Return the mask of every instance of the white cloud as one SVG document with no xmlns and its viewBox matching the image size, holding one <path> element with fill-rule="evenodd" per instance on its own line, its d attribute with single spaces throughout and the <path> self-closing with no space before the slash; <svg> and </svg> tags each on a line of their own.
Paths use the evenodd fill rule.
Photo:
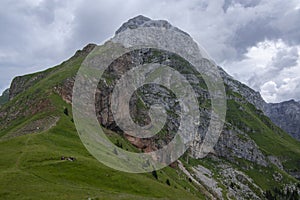
<svg viewBox="0 0 300 200">
<path fill-rule="evenodd" d="M 277 94 L 278 90 L 277 85 L 276 83 L 272 81 L 269 81 L 265 83 L 261 86 L 260 91 L 261 89 L 261 95 L 264 96 L 265 100 L 269 102 L 273 102 L 277 100 Z"/>
<path fill-rule="evenodd" d="M 300 49 L 300 45 L 290 46 L 286 44 L 281 40 L 273 41 L 267 40 L 259 43 L 257 45 L 248 49 L 247 53 L 245 53 L 246 58 L 240 61 L 226 62 L 223 63 L 225 68 L 235 77 L 261 93 L 264 98 L 267 102 L 280 102 L 291 98 L 300 99 L 300 59 L 299 55 Z"/>
</svg>

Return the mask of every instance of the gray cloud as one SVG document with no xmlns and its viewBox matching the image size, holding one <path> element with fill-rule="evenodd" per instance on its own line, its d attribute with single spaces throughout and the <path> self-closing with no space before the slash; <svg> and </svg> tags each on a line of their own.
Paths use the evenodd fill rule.
<svg viewBox="0 0 300 200">
<path fill-rule="evenodd" d="M 276 100 L 284 98 L 278 88 L 284 85 L 281 80 L 291 78 L 294 87 L 295 78 L 291 70 L 297 70 L 299 64 L 300 26 L 300 8 L 298 0 L 291 0 L 283 3 L 279 0 L 222 0 L 216 1 L 194 0 L 189 1 L 181 0 L 166 0 L 162 1 L 142 0 L 129 0 L 125 2 L 121 0 L 108 1 L 100 0 L 68 0 L 64 1 L 56 0 L 43 0 L 39 1 L 29 0 L 24 1 L 8 0 L 2 0 L 1 5 L 0 16 L 0 26 L 3 27 L 0 33 L 0 89 L 2 90 L 9 85 L 10 80 L 15 76 L 47 68 L 61 62 L 71 56 L 75 51 L 92 42 L 100 44 L 112 35 L 119 26 L 130 18 L 140 14 L 156 19 L 167 19 L 174 25 L 189 33 L 203 46 L 214 59 L 239 80 L 247 83 L 258 90 L 268 81 L 272 81 L 274 77 L 279 77 L 274 81 L 278 90 Z M 288 50 L 282 49 L 274 52 L 268 63 L 248 55 L 251 49 L 266 40 L 271 41 L 281 40 L 287 46 Z M 267 69 L 261 70 L 258 66 L 265 63 Z M 286 99 L 294 96 L 285 94 Z"/>
<path fill-rule="evenodd" d="M 230 72 L 235 70 L 238 72 L 233 76 L 240 77 L 242 81 L 256 90 L 260 91 L 264 98 L 269 102 L 278 102 L 290 99 L 299 99 L 300 89 L 299 85 L 300 79 L 300 59 L 299 54 L 300 46 L 290 46 L 286 44 L 281 40 L 276 41 L 267 41 L 249 49 L 244 60 L 231 62 Z M 239 70 L 236 69 L 241 66 L 245 67 Z"/>
<path fill-rule="evenodd" d="M 255 46 L 257 43 L 266 39 L 270 39 L 271 40 L 279 37 L 280 35 L 279 31 L 270 25 L 270 20 L 267 16 L 266 18 L 258 18 L 254 20 L 252 20 L 238 28 L 230 42 L 233 46 L 239 53 L 239 55 L 244 55 L 242 54 L 246 53 L 248 47 Z"/>
<path fill-rule="evenodd" d="M 289 50 L 285 49 L 283 49 L 277 52 L 276 56 L 272 58 L 272 63 L 271 65 L 275 68 L 280 70 L 284 68 L 292 67 L 297 65 L 297 61 L 299 57 L 298 51 L 296 47 L 293 47 L 293 48 Z"/>
<path fill-rule="evenodd" d="M 246 8 L 250 7 L 254 7 L 258 5 L 261 1 L 262 0 L 225 0 L 223 6 L 224 12 L 227 12 L 228 8 L 229 8 L 236 4 L 239 4 Z"/>
<path fill-rule="evenodd" d="M 45 24 L 45 25 L 53 23 L 55 19 L 55 10 L 58 5 L 56 4 L 54 0 L 49 0 L 47 1 L 43 1 L 37 6 L 27 11 L 29 15 L 31 15 L 36 16 L 37 20 L 41 23 Z"/>
</svg>

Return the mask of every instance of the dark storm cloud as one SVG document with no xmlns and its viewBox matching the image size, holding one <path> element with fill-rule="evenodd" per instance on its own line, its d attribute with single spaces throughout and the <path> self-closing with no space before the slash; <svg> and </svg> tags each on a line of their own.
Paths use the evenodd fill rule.
<svg viewBox="0 0 300 200">
<path fill-rule="evenodd" d="M 54 22 L 55 16 L 54 12 L 56 7 L 60 5 L 57 5 L 54 0 L 50 0 L 46 1 L 42 1 L 37 7 L 33 8 L 28 11 L 30 15 L 35 15 L 40 22 L 41 23 L 50 24 Z"/>
<path fill-rule="evenodd" d="M 246 12 L 243 14 L 248 17 L 241 22 L 233 32 L 233 36 L 228 38 L 228 44 L 233 46 L 237 51 L 237 58 L 241 58 L 241 57 L 247 50 L 247 48 L 254 46 L 259 42 L 266 40 L 271 40 L 282 39 L 285 43 L 294 45 L 296 44 L 300 44 L 300 26 L 297 24 L 300 24 L 300 9 L 295 9 L 295 3 L 291 1 L 283 3 L 279 3 L 279 1 L 242 1 L 226 0 L 224 5 L 227 9 L 236 7 L 237 4 L 243 8 L 237 17 L 244 17 L 242 12 Z"/>
<path fill-rule="evenodd" d="M 248 47 L 250 47 L 255 46 L 258 42 L 263 41 L 267 39 L 271 40 L 280 37 L 280 32 L 269 24 L 270 22 L 269 16 L 265 18 L 259 18 L 252 21 L 252 20 L 247 23 L 248 24 L 241 25 L 241 27 L 235 32 L 234 36 L 230 42 L 238 52 L 238 55 L 242 55 L 246 52 Z"/>
<path fill-rule="evenodd" d="M 281 32 L 282 39 L 291 45 L 300 44 L 300 25 L 299 27 L 300 21 L 300 8 L 284 13 L 277 21 L 275 21 L 273 25 Z"/>
<path fill-rule="evenodd" d="M 0 87 L 2 90 L 7 87 L 14 76 L 32 72 L 44 69 L 60 62 L 69 56 L 71 52 L 65 51 L 65 45 L 64 40 L 68 37 L 68 33 L 64 28 L 69 16 L 63 12 L 64 7 L 69 6 L 68 1 L 29 1 L 2 0 L 1 3 L 1 7 L 6 9 L 0 9 L 0 27 L 2 27 L 0 34 Z M 66 11 L 70 8 L 71 7 L 67 7 Z"/>
</svg>

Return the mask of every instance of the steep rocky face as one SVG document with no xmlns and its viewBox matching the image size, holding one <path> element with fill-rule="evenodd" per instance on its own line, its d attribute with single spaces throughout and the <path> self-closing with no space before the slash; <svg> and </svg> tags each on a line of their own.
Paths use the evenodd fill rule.
<svg viewBox="0 0 300 200">
<path fill-rule="evenodd" d="M 269 116 L 272 121 L 295 138 L 299 140 L 300 140 L 300 103 L 293 100 L 288 101 L 279 103 L 270 103 L 265 110 L 266 115 Z"/>
<path fill-rule="evenodd" d="M 267 103 L 264 101 L 259 92 L 256 91 L 252 89 L 246 85 L 236 80 L 228 74 L 220 67 L 219 66 L 220 73 L 223 79 L 225 84 L 227 85 L 229 89 L 241 95 L 245 100 L 254 105 L 255 105 L 255 107 L 263 111 L 265 110 L 265 107 L 267 107 Z"/>
<path fill-rule="evenodd" d="M 228 127 L 225 127 L 223 132 L 220 137 L 218 142 L 214 149 L 215 149 L 217 155 L 223 157 L 224 157 L 233 162 L 235 162 L 234 158 L 242 158 L 262 166 L 267 166 L 268 164 L 268 160 L 265 155 L 261 152 L 259 148 L 256 144 L 245 132 L 240 130 L 236 128 L 230 130 Z"/>
<path fill-rule="evenodd" d="M 65 102 L 70 103 L 72 102 L 72 97 L 73 89 L 75 78 L 76 77 L 71 77 L 64 80 L 63 81 L 61 85 L 58 85 L 53 88 L 54 92 L 60 95 Z"/>
<path fill-rule="evenodd" d="M 216 166 L 216 167 L 220 173 L 221 177 L 215 178 L 216 173 L 209 169 L 205 167 L 200 165 L 192 168 L 192 172 L 197 179 L 204 183 L 207 188 L 214 192 L 218 199 L 225 199 L 221 193 L 225 191 L 221 188 L 218 183 L 222 183 L 226 187 L 227 191 L 227 196 L 231 199 L 237 199 L 241 200 L 248 199 L 255 199 L 257 200 L 263 198 L 263 191 L 255 184 L 251 178 L 244 173 L 231 167 L 230 165 L 224 164 L 220 164 Z"/>
<path fill-rule="evenodd" d="M 114 62 L 104 73 L 105 81 L 99 83 L 96 98 L 96 108 L 99 121 L 104 127 L 113 130 L 122 134 L 135 146 L 145 152 L 155 151 L 168 143 L 173 137 L 179 124 L 177 113 L 180 109 L 176 103 L 176 97 L 172 96 L 169 91 L 156 85 L 139 88 L 133 95 L 130 103 L 131 107 L 131 116 L 137 124 L 144 125 L 149 123 L 148 109 L 150 105 L 157 104 L 162 104 L 169 114 L 167 122 L 163 130 L 155 136 L 151 138 L 142 139 L 130 136 L 120 130 L 115 123 L 111 110 L 111 96 L 115 83 L 126 71 L 130 70 L 139 65 L 150 63 L 158 63 L 170 66 L 183 74 L 190 82 L 197 95 L 198 100 L 200 103 L 201 123 L 198 131 L 198 137 L 191 146 L 189 155 L 194 158 L 197 158 L 199 149 L 210 119 L 210 108 L 208 91 L 203 80 L 192 68 L 189 64 L 170 52 L 160 51 L 153 49 L 142 49 L 144 50 L 134 51 L 123 56 Z M 248 134 L 255 131 L 250 127 L 244 126 L 244 130 L 239 129 L 236 124 L 226 123 L 226 124 L 212 155 L 231 162 L 239 166 L 239 160 L 245 160 L 253 164 L 241 167 L 244 170 L 248 170 L 255 165 L 266 168 L 274 164 L 282 167 L 281 163 L 276 156 L 268 157 Z M 263 199 L 263 192 L 261 188 L 255 184 L 253 180 L 243 172 L 236 169 L 229 164 L 225 166 L 220 159 L 218 166 L 218 172 L 213 174 L 209 169 L 205 169 L 202 165 L 198 165 L 192 168 L 193 180 L 205 184 L 215 197 L 222 199 L 222 190 L 218 185 L 225 185 L 227 195 L 236 199 Z M 226 85 L 228 91 L 235 91 L 244 95 L 236 96 L 228 93 L 228 99 L 244 104 L 252 102 L 260 102 L 260 95 L 238 82 L 228 78 L 225 83 L 233 83 L 230 85 Z M 185 169 L 181 167 L 184 173 L 188 173 Z M 242 108 L 239 112 L 245 112 Z"/>
<path fill-rule="evenodd" d="M 105 81 L 99 83 L 98 91 L 96 95 L 97 105 L 96 105 L 99 122 L 105 127 L 117 131 L 121 130 L 117 126 L 114 120 L 111 109 L 111 95 L 118 79 L 126 72 L 137 66 L 149 63 L 157 63 L 169 66 L 178 71 L 189 80 L 193 81 L 192 86 L 198 95 L 198 100 L 201 104 L 205 104 L 205 97 L 208 97 L 208 93 L 206 89 L 202 87 L 200 83 L 203 85 L 203 80 L 197 77 L 197 72 L 192 68 L 188 62 L 180 58 L 176 55 L 172 53 L 164 51 L 159 51 L 155 49 L 143 49 L 138 51 L 134 51 L 123 56 L 115 61 L 104 73 Z M 124 133 L 127 138 L 137 147 L 145 151 L 152 151 L 161 148 L 173 139 L 175 133 L 177 132 L 180 122 L 179 114 L 180 108 L 179 104 L 175 96 L 172 92 L 165 88 L 155 84 L 146 85 L 138 89 L 133 95 L 130 102 L 130 111 L 131 116 L 136 123 L 142 126 L 149 124 L 150 120 L 148 113 L 150 106 L 156 104 L 162 105 L 167 111 L 168 115 L 166 123 L 163 129 L 155 136 L 149 139 L 142 139 L 131 137 Z M 203 125 L 199 130 L 199 134 L 202 134 L 208 125 L 209 115 L 206 108 L 201 109 L 202 116 L 207 119 L 203 121 Z"/>
<path fill-rule="evenodd" d="M 98 92 L 98 117 L 101 124 L 106 127 L 117 131 L 119 130 L 114 121 L 112 114 L 110 110 L 111 102 L 110 96 L 114 87 L 116 81 L 122 74 L 138 65 L 150 63 L 157 63 L 170 66 L 181 73 L 188 79 L 197 95 L 198 100 L 200 103 L 201 123 L 195 140 L 191 146 L 191 153 L 195 158 L 199 157 L 199 151 L 203 138 L 208 126 L 210 118 L 210 103 L 208 102 L 209 96 L 205 83 L 199 74 L 185 61 L 169 52 L 164 52 L 159 50 L 149 49 L 144 49 L 139 51 L 133 52 L 114 62 L 115 66 L 111 66 L 106 72 L 106 81 L 100 84 Z M 168 143 L 179 124 L 178 120 L 176 120 L 176 112 L 180 109 L 174 102 L 166 90 L 162 89 L 157 86 L 152 86 L 147 88 L 142 88 L 139 92 L 139 98 L 133 97 L 132 105 L 138 105 L 139 108 L 133 107 L 131 115 L 136 118 L 136 122 L 146 125 L 149 121 L 147 112 L 150 105 L 157 103 L 162 104 L 167 109 L 167 113 L 171 113 L 172 115 L 167 122 L 165 128 L 161 133 L 165 138 L 155 137 L 151 139 L 141 139 L 130 137 L 130 141 L 136 146 L 141 149 L 154 150 L 158 149 L 163 145 Z M 233 160 L 237 158 L 245 159 L 249 161 L 254 162 L 262 166 L 267 166 L 269 161 L 252 139 L 244 132 L 235 127 L 235 130 L 231 130 L 233 125 L 225 126 L 218 143 L 215 148 L 215 155 Z M 250 103 L 256 105 L 258 109 L 262 110 L 266 103 L 264 102 L 259 93 L 230 77 L 225 71 L 220 68 L 220 72 L 224 80 L 227 90 L 240 94 L 240 98 L 229 94 L 228 97 L 245 104 Z M 127 29 L 134 29 L 140 27 L 150 26 L 157 27 L 163 27 L 167 29 L 175 29 L 167 21 L 151 20 L 142 16 L 138 16 L 123 24 L 121 28 L 115 33 L 117 34 Z M 161 97 L 165 101 L 158 101 Z"/>
</svg>

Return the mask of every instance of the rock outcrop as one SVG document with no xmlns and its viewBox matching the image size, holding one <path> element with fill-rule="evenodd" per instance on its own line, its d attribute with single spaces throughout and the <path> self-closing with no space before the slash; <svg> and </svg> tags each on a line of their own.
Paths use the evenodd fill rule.
<svg viewBox="0 0 300 200">
<path fill-rule="evenodd" d="M 153 20 L 144 16 L 140 15 L 129 20 L 120 27 L 115 33 L 116 34 L 118 34 L 128 29 L 135 29 L 139 27 L 163 27 L 167 29 L 172 29 L 185 34 L 185 35 L 189 35 L 187 33 L 181 30 L 176 27 L 172 26 L 168 21 L 164 20 Z"/>
<path fill-rule="evenodd" d="M 239 94 L 247 101 L 252 104 L 258 109 L 264 111 L 267 106 L 267 104 L 263 99 L 259 92 L 256 91 L 244 84 L 236 80 L 228 74 L 220 67 L 219 66 L 220 73 L 223 79 L 225 84 L 227 85 L 230 90 Z"/>
<path fill-rule="evenodd" d="M 244 132 L 237 129 L 231 129 L 231 130 L 226 127 L 225 126 L 224 130 L 221 135 L 217 144 L 214 149 L 215 149 L 216 154 L 219 156 L 224 157 L 234 162 L 235 157 L 236 158 L 242 158 L 251 162 L 256 163 L 262 166 L 267 166 L 268 162 L 266 158 L 254 141 L 246 134 Z"/>
<path fill-rule="evenodd" d="M 9 91 L 9 100 L 11 100 L 16 96 L 21 93 L 25 91 L 30 87 L 32 86 L 40 80 L 46 77 L 49 74 L 46 72 L 38 72 L 38 73 L 22 76 L 18 76 L 14 78 L 10 86 Z"/>
</svg>

